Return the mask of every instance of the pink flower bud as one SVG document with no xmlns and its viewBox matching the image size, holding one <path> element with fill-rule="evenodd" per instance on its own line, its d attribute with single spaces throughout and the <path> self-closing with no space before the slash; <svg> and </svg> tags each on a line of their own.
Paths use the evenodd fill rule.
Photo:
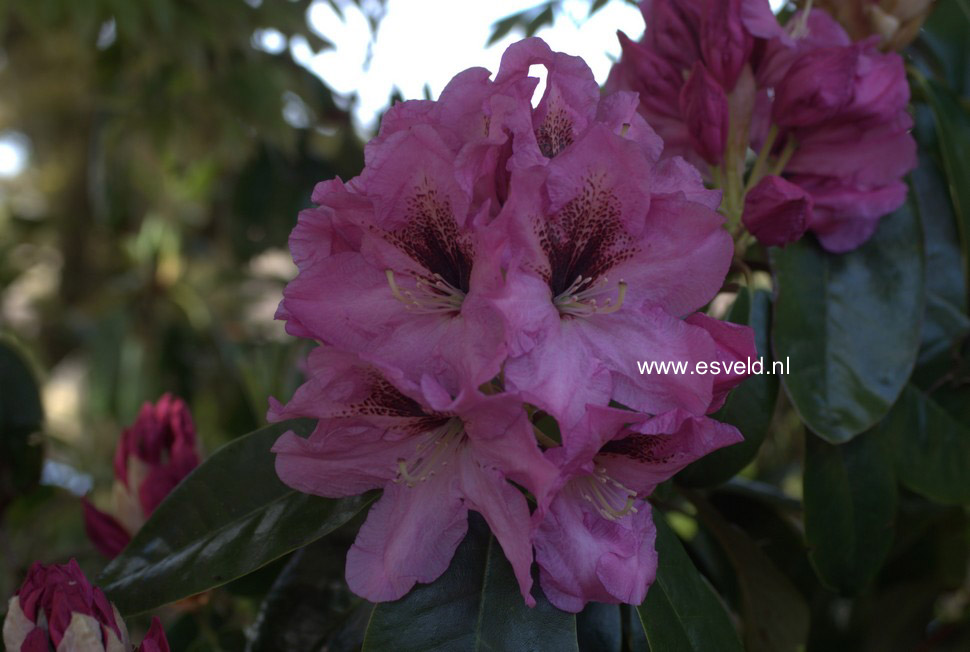
<svg viewBox="0 0 970 652">
<path fill-rule="evenodd" d="M 742 221 L 745 227 L 763 244 L 769 246 L 783 246 L 801 238 L 810 222 L 813 208 L 812 198 L 801 187 L 776 176 L 766 176 L 747 194 Z"/>
<path fill-rule="evenodd" d="M 79 650 L 95 652 L 127 652 L 130 648 L 128 632 L 117 610 L 107 599 L 103 592 L 89 583 L 74 559 L 67 564 L 46 566 L 37 562 L 32 565 L 21 588 L 9 602 L 7 615 L 3 627 L 3 640 L 8 652 L 29 652 L 53 650 L 57 652 L 71 652 Z"/>
<path fill-rule="evenodd" d="M 135 652 L 170 652 L 170 648 L 160 621 L 157 617 L 153 617 L 150 628 L 141 644 Z"/>
<path fill-rule="evenodd" d="M 115 452 L 114 465 L 116 479 L 113 496 L 114 504 L 111 513 L 102 512 L 86 501 L 83 506 L 86 532 L 98 550 L 110 558 L 116 556 L 172 489 L 199 464 L 195 426 L 184 401 L 166 393 L 154 404 L 144 403 L 135 422 L 123 431 Z"/>
<path fill-rule="evenodd" d="M 700 43 L 704 61 L 714 77 L 729 91 L 733 89 L 741 72 L 751 53 L 755 40 L 742 23 L 741 10 L 742 0 L 718 0 L 708 3 L 701 22 Z"/>
<path fill-rule="evenodd" d="M 723 88 L 701 63 L 696 63 L 680 95 L 680 106 L 692 145 L 708 164 L 716 165 L 721 162 L 727 141 L 729 125 L 729 112 L 728 99 Z"/>
<path fill-rule="evenodd" d="M 147 517 L 177 484 L 198 465 L 199 461 L 194 423 L 184 401 L 165 393 L 156 404 L 144 403 L 134 424 L 123 431 L 114 460 L 116 477 L 126 488 L 137 493 L 142 510 Z"/>
<path fill-rule="evenodd" d="M 808 53 L 796 60 L 776 89 L 773 117 L 775 123 L 785 127 L 807 126 L 819 123 L 838 114 L 852 100 L 858 52 L 854 47 L 821 48 Z"/>
</svg>

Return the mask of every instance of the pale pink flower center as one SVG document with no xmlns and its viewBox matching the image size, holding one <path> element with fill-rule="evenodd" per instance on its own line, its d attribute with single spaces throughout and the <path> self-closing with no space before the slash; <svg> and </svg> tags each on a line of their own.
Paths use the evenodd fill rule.
<svg viewBox="0 0 970 652">
<path fill-rule="evenodd" d="M 440 274 L 435 273 L 429 278 L 416 277 L 416 286 L 414 291 L 403 290 L 397 285 L 393 270 L 387 269 L 385 273 L 393 296 L 404 305 L 406 309 L 417 314 L 455 313 L 459 312 L 466 293 L 447 282 Z"/>
<path fill-rule="evenodd" d="M 639 511 L 635 506 L 637 493 L 626 487 L 608 474 L 605 468 L 600 465 L 596 465 L 593 473 L 573 480 L 574 490 L 578 492 L 582 499 L 592 504 L 603 517 L 611 521 L 616 521 L 630 514 L 634 514 Z"/>
<path fill-rule="evenodd" d="M 408 487 L 413 487 L 422 482 L 426 481 L 453 459 L 464 443 L 466 438 L 463 422 L 457 418 L 452 418 L 439 427 L 415 438 L 418 443 L 412 455 L 408 458 L 399 458 L 397 464 L 398 473 L 394 483 L 404 482 Z"/>
<path fill-rule="evenodd" d="M 617 295 L 615 301 L 611 295 L 600 303 L 604 294 L 612 295 L 612 290 L 609 286 L 609 279 L 604 276 L 594 281 L 593 277 L 584 277 L 580 275 L 575 280 L 567 289 L 554 298 L 554 302 L 561 315 L 568 315 L 578 317 L 586 317 L 596 314 L 608 314 L 616 312 L 622 307 L 627 290 L 627 283 L 621 280 L 617 285 Z"/>
</svg>

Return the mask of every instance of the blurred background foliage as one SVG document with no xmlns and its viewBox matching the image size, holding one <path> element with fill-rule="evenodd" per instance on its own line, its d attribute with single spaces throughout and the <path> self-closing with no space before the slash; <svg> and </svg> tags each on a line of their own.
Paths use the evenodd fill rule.
<svg viewBox="0 0 970 652">
<path fill-rule="evenodd" d="M 36 378 L 42 395 L 12 394 L 13 376 L 0 378 L 0 431 L 13 434 L 0 450 L 0 598 L 12 594 L 30 561 L 78 558 L 93 579 L 104 565 L 84 536 L 77 495 L 93 489 L 95 498 L 111 489 L 111 455 L 122 427 L 132 422 L 141 403 L 170 390 L 189 401 L 205 451 L 263 425 L 267 396 L 288 397 L 298 382 L 305 344 L 287 336 L 272 318 L 284 284 L 293 274 L 286 238 L 317 180 L 354 176 L 363 165 L 363 139 L 354 129 L 348 101 L 295 61 L 287 47 L 267 49 L 261 35 L 267 29 L 319 51 L 332 45 L 306 22 L 311 0 L 7 0 L 0 2 L 0 136 L 27 154 L 24 171 L 0 179 L 0 358 L 22 378 Z M 807 640 L 809 650 L 964 650 L 970 648 L 970 520 L 965 505 L 935 503 L 880 473 L 878 431 L 836 448 L 807 432 L 777 383 L 764 376 L 726 406 L 722 417 L 765 435 L 748 450 L 729 452 L 680 476 L 678 491 L 663 486 L 655 497 L 694 565 L 744 626 L 747 649 L 792 650 Z M 968 431 L 968 293 L 959 244 L 970 206 L 965 173 L 970 173 L 970 13 L 966 0 L 941 0 L 921 36 L 905 54 L 911 67 L 921 164 L 911 181 L 923 231 L 928 283 L 920 355 L 906 399 L 925 391 L 946 406 L 961 433 Z M 165 614 L 173 650 L 244 649 L 248 630 L 252 649 L 299 649 L 312 639 L 316 650 L 358 648 L 371 610 L 346 591 L 339 562 L 354 533 L 353 522 L 331 537 Z M 510 16 L 493 25 L 493 41 L 510 34 L 532 34 L 560 19 L 561 0 L 554 0 Z M 771 295 L 761 290 L 737 302 L 728 317 L 756 327 L 762 348 L 769 348 Z M 601 606 L 579 615 L 581 649 L 621 649 L 597 637 L 602 618 L 628 623 L 630 610 Z M 815 511 L 803 501 L 806 490 L 879 523 L 856 530 L 835 511 Z M 736 478 L 711 477 L 744 467 Z M 368 15 L 375 35 L 380 11 Z M 339 11 L 351 0 L 330 0 Z M 607 2 L 591 0 L 590 14 Z"/>
<path fill-rule="evenodd" d="M 284 283 L 294 273 L 285 242 L 299 210 L 307 206 L 314 182 L 338 175 L 348 179 L 363 167 L 362 142 L 352 127 L 347 103 L 292 57 L 288 48 L 266 51 L 259 36 L 268 29 L 318 50 L 332 45 L 306 22 L 310 1 L 172 0 L 36 0 L 0 3 L 0 134 L 28 157 L 23 172 L 0 181 L 0 331 L 19 343 L 42 382 L 46 414 L 47 480 L 83 490 L 93 477 L 96 488 L 110 488 L 110 458 L 121 427 L 133 420 L 141 403 L 171 390 L 190 403 L 206 450 L 264 423 L 267 395 L 288 396 L 298 379 L 301 346 L 272 319 Z M 10 595 L 29 560 L 90 554 L 83 542 L 80 515 L 72 501 L 53 500 L 15 510 L 37 524 L 30 541 L 3 541 L 0 594 Z"/>
</svg>

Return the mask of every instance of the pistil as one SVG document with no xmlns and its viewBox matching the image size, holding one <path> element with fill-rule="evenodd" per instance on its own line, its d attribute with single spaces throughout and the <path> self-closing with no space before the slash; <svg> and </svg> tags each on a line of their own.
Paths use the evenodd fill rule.
<svg viewBox="0 0 970 652">
<path fill-rule="evenodd" d="M 403 290 L 397 284 L 393 270 L 387 269 L 385 273 L 393 296 L 404 305 L 406 309 L 417 314 L 454 313 L 460 312 L 462 303 L 465 297 L 465 293 L 451 285 L 439 273 L 432 274 L 430 278 L 415 277 L 416 286 L 415 291 Z"/>
<path fill-rule="evenodd" d="M 578 484 L 578 490 L 583 499 L 591 503 L 602 516 L 611 521 L 616 521 L 630 514 L 638 513 L 635 503 L 637 493 L 629 489 L 608 475 L 604 467 L 597 465 L 593 474 L 576 480 Z"/>
<path fill-rule="evenodd" d="M 418 484 L 426 481 L 453 459 L 465 439 L 464 426 L 460 419 L 453 418 L 438 428 L 422 435 L 414 452 L 410 458 L 399 458 L 397 462 L 398 473 L 394 483 L 404 483 L 409 487 L 413 487 Z"/>
</svg>

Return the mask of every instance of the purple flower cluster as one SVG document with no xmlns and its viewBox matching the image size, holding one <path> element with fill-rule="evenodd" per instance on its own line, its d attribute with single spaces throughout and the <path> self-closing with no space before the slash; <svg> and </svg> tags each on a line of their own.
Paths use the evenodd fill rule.
<svg viewBox="0 0 970 652">
<path fill-rule="evenodd" d="M 515 571 L 525 601 L 533 605 L 531 563 L 538 562 L 542 589 L 555 606 L 577 612 L 588 601 L 641 603 L 656 573 L 655 532 L 647 499 L 653 488 L 705 453 L 741 440 L 736 429 L 709 419 L 742 376 L 639 374 L 637 360 L 704 362 L 755 356 L 752 331 L 697 313 L 721 289 L 734 248 L 717 210 L 722 194 L 706 188 L 699 172 L 681 157 L 664 155 L 662 141 L 640 114 L 637 94 L 623 91 L 602 97 L 587 65 L 532 38 L 509 47 L 495 76 L 477 67 L 456 76 L 436 101 L 408 101 L 393 106 L 366 150 L 366 167 L 358 178 L 320 183 L 312 194 L 316 207 L 302 212 L 289 242 L 300 273 L 287 287 L 278 313 L 290 334 L 322 343 L 309 356 L 307 381 L 286 405 L 271 401 L 270 421 L 309 416 L 319 421 L 308 439 L 287 432 L 273 447 L 281 480 L 301 491 L 334 498 L 383 488 L 348 554 L 346 576 L 352 590 L 371 601 L 394 600 L 444 572 L 467 529 L 468 510 L 482 513 Z M 531 103 L 538 81 L 528 70 L 537 64 L 547 70 L 546 87 L 536 107 Z"/>
<path fill-rule="evenodd" d="M 640 111 L 666 142 L 665 155 L 681 155 L 708 172 L 708 179 L 725 190 L 724 210 L 735 224 L 739 221 L 765 245 L 782 245 L 800 238 L 806 229 L 814 232 L 825 249 L 838 253 L 856 248 L 871 237 L 880 218 L 901 206 L 907 194 L 903 176 L 916 166 L 916 144 L 909 132 L 913 122 L 907 112 L 909 89 L 901 56 L 878 51 L 879 36 L 853 43 L 843 28 L 825 11 L 798 12 L 782 27 L 771 12 L 768 0 L 647 0 L 640 4 L 648 27 L 639 44 L 620 34 L 623 56 L 612 72 L 606 88 L 639 91 Z M 745 180 L 749 149 L 756 160 Z"/>
</svg>

